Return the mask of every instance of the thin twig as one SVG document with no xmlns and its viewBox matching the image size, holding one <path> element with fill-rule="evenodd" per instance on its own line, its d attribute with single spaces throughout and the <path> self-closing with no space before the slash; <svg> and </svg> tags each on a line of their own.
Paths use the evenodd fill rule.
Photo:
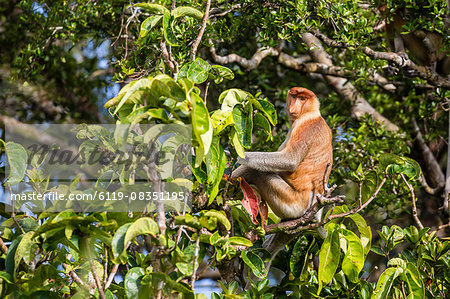
<svg viewBox="0 0 450 299">
<path fill-rule="evenodd" d="M 105 258 L 104 265 L 103 282 L 104 287 L 106 285 L 107 277 L 108 261 L 108 252 L 105 246 L 104 251 Z"/>
<path fill-rule="evenodd" d="M 198 234 L 195 245 L 194 257 L 193 268 L 193 272 L 191 278 L 191 286 L 192 290 L 194 290 L 194 286 L 196 279 L 196 270 L 198 262 L 199 250 L 200 237 L 202 233 L 203 232 L 199 231 Z"/>
<path fill-rule="evenodd" d="M 110 273 L 107 281 L 104 288 L 105 290 L 108 289 L 112 282 L 116 274 L 119 267 L 119 264 L 114 264 L 114 265 Z"/>
<path fill-rule="evenodd" d="M 198 35 L 191 49 L 191 59 L 192 61 L 195 59 L 197 52 L 197 50 L 199 46 L 205 30 L 206 28 L 207 22 L 208 20 L 211 3 L 211 0 L 207 0 L 205 11 L 203 18 L 201 27 Z"/>
<path fill-rule="evenodd" d="M 241 4 L 235 4 L 228 9 L 224 11 L 221 10 L 221 8 L 216 8 L 211 10 L 210 18 L 213 18 L 222 17 L 233 11 L 233 10 L 241 8 Z"/>
<path fill-rule="evenodd" d="M 80 278 L 76 273 L 75 271 L 71 270 L 68 273 L 72 280 L 81 286 L 85 288 L 87 288 L 87 286 Z M 69 267 L 68 264 L 63 263 L 63 266 L 66 271 Z"/>
<path fill-rule="evenodd" d="M 207 100 L 208 90 L 211 82 L 209 80 L 206 84 L 204 95 L 204 102 L 206 106 Z"/>
<path fill-rule="evenodd" d="M 416 200 L 414 190 L 412 186 L 407 181 L 404 175 L 402 173 L 400 174 L 404 182 L 407 186 L 411 194 L 412 198 L 412 214 L 414 219 L 416 223 L 419 227 L 422 230 L 424 227 L 418 217 L 417 213 Z"/>
</svg>

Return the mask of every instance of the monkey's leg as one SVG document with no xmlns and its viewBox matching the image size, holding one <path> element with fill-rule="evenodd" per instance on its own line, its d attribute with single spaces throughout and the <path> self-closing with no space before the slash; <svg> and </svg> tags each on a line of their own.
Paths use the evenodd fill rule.
<svg viewBox="0 0 450 299">
<path fill-rule="evenodd" d="M 256 185 L 260 193 L 262 198 L 271 208 L 275 214 L 284 220 L 289 219 L 295 219 L 300 217 L 305 214 L 308 209 L 314 201 L 314 192 L 308 190 L 298 191 L 293 188 L 277 173 L 271 173 L 258 172 L 252 173 L 254 176 L 250 178 L 252 184 Z"/>
</svg>

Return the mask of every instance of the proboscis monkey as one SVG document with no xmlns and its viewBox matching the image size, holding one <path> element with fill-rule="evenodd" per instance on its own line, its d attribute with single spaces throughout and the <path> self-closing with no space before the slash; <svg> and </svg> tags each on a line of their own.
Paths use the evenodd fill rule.
<svg viewBox="0 0 450 299">
<path fill-rule="evenodd" d="M 250 184 L 263 201 L 267 203 L 276 215 L 283 219 L 293 219 L 301 217 L 314 203 L 315 195 L 323 193 L 323 183 L 324 175 L 328 178 L 331 167 L 327 169 L 327 165 L 332 163 L 332 136 L 330 128 L 322 117 L 319 110 L 319 100 L 313 92 L 305 88 L 295 87 L 288 92 L 287 99 L 287 110 L 291 127 L 287 135 L 286 139 L 276 152 L 245 152 L 245 159 L 238 158 L 238 162 L 242 165 L 232 173 L 232 178 L 242 177 Z"/>
<path fill-rule="evenodd" d="M 314 93 L 306 88 L 294 87 L 287 94 L 287 111 L 291 127 L 287 135 L 286 139 L 276 152 L 245 152 L 245 159 L 237 159 L 241 165 L 232 174 L 231 178 L 243 177 L 253 188 L 258 197 L 269 205 L 275 214 L 282 219 L 293 219 L 301 217 L 311 208 L 316 199 L 316 194 L 322 194 L 324 185 L 324 174 L 327 181 L 331 169 L 332 159 L 332 136 L 330 128 L 322 117 L 319 110 L 320 105 L 318 99 Z M 271 259 L 266 264 L 266 269 L 270 268 L 272 261 L 280 250 L 295 237 L 295 235 L 279 232 L 266 238 L 263 247 L 271 253 Z"/>
</svg>

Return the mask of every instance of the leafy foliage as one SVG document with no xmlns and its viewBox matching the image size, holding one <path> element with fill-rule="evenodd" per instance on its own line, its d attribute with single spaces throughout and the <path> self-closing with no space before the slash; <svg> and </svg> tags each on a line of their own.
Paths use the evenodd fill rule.
<svg viewBox="0 0 450 299">
<path fill-rule="evenodd" d="M 167 0 L 130 5 L 121 1 L 94 3 L 90 1 L 67 4 L 25 1 L 6 7 L 8 21 L 0 35 L 3 44 L 19 44 L 19 48 L 2 57 L 3 63 L 12 59 L 12 77 L 60 90 L 66 88 L 80 95 L 88 95 L 105 80 L 93 81 L 89 79 L 98 68 L 78 63 L 67 47 L 77 47 L 89 31 L 94 39 L 104 35 L 118 38 L 120 47 L 115 46 L 115 80 L 122 84 L 119 93 L 103 105 L 117 124 L 153 124 L 152 129 L 132 135 L 119 130 L 112 134 L 96 126 L 81 126 L 78 135 L 82 148 L 89 150 L 97 146 L 113 154 L 133 143 L 133 138 L 149 142 L 157 134 L 159 124 L 192 125 L 192 183 L 169 178 L 173 184 L 193 186 L 193 203 L 182 212 L 159 215 L 147 212 L 131 213 L 99 212 L 77 213 L 73 211 L 32 213 L 0 211 L 6 219 L 0 226 L 1 237 L 0 295 L 8 298 L 40 296 L 54 298 L 68 297 L 137 298 L 159 297 L 204 298 L 194 292 L 195 283 L 207 268 L 219 270 L 221 294 L 213 293 L 212 298 L 358 297 L 365 298 L 445 298 L 450 288 L 450 243 L 428 228 L 419 229 L 404 217 L 411 208 L 410 187 L 418 189 L 420 176 L 429 174 L 415 159 L 422 163 L 421 151 L 412 145 L 418 131 L 410 125 L 417 120 L 425 128 L 425 140 L 437 142 L 449 117 L 440 111 L 449 90 L 435 88 L 431 98 L 424 80 L 399 72 L 391 74 L 384 71 L 389 67 L 384 60 L 370 59 L 360 51 L 366 45 L 384 52 L 387 43 L 382 32 L 376 29 L 380 21 L 379 5 L 387 5 L 387 12 L 405 8 L 412 15 L 403 27 L 405 33 L 418 27 L 444 33 L 445 1 L 426 1 L 423 6 L 413 1 L 396 1 L 365 3 L 357 1 L 215 1 L 220 10 L 207 21 L 197 58 L 191 55 L 204 15 L 203 1 L 179 1 L 173 10 Z M 304 230 L 275 257 L 262 247 L 266 232 L 264 220 L 259 223 L 256 211 L 257 199 L 250 186 L 229 181 L 228 176 L 238 156 L 243 157 L 246 150 L 274 151 L 285 138 L 287 117 L 283 110 L 286 91 L 295 84 L 314 89 L 322 102 L 322 111 L 334 133 L 334 168 L 329 182 L 339 184 L 347 199 L 345 205 L 325 207 L 321 224 L 327 236 L 322 237 L 314 230 Z M 394 133 L 368 116 L 353 120 L 350 104 L 341 100 L 336 93 L 292 69 L 276 66 L 267 58 L 252 72 L 234 64 L 213 64 L 206 48 L 223 46 L 224 51 L 251 58 L 256 46 L 278 46 L 282 40 L 289 55 L 310 54 L 311 49 L 296 40 L 311 29 L 318 29 L 328 37 L 348 44 L 346 50 L 327 49 L 335 64 L 351 73 L 348 78 L 369 102 L 403 129 Z M 33 191 L 42 194 L 50 191 L 48 179 L 35 160 L 27 169 L 28 152 L 17 143 L 2 143 L 10 169 L 4 185 L 8 188 L 19 182 L 27 182 Z M 107 164 L 96 185 L 101 189 L 103 178 L 115 173 L 121 182 L 133 183 L 133 172 L 141 166 L 136 160 L 124 165 Z M 385 95 L 380 87 L 372 84 L 373 74 L 382 74 L 392 82 L 402 81 L 394 94 Z M 268 260 L 285 274 L 274 284 L 269 284 Z M 59 186 L 69 193 L 88 192 L 76 190 L 81 178 L 76 176 L 69 184 Z M 279 221 L 270 211 L 267 226 Z M 30 15 L 28 21 L 22 13 L 13 14 L 15 7 Z M 67 79 L 65 73 L 77 73 L 74 80 Z M 443 39 L 443 48 L 448 46 L 448 36 Z"/>
</svg>

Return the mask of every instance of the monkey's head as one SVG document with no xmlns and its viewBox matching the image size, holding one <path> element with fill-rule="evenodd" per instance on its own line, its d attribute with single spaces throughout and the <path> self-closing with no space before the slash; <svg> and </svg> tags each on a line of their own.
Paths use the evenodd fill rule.
<svg viewBox="0 0 450 299">
<path fill-rule="evenodd" d="M 289 118 L 292 121 L 296 119 L 300 118 L 305 114 L 311 112 L 319 112 L 320 105 L 318 99 L 315 94 L 311 91 L 305 88 L 298 87 L 294 87 L 289 90 L 287 97 L 287 110 Z"/>
</svg>

